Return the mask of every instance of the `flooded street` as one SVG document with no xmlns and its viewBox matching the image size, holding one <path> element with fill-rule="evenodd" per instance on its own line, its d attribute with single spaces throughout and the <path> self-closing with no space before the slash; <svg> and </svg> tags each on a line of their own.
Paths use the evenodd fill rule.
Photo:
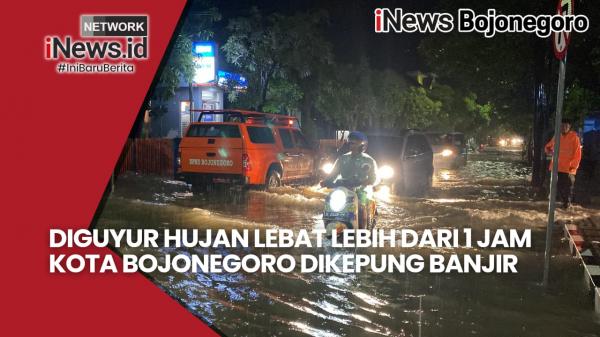
<svg viewBox="0 0 600 337">
<path fill-rule="evenodd" d="M 378 228 L 412 228 L 416 230 L 444 228 L 473 228 L 473 233 L 480 233 L 485 229 L 532 229 L 532 248 L 512 251 L 519 257 L 518 274 L 510 275 L 482 274 L 396 274 L 363 272 L 359 274 L 260 274 L 157 273 L 149 275 L 159 286 L 185 306 L 188 310 L 228 336 L 478 336 L 600 336 L 600 318 L 593 312 L 592 299 L 583 288 L 583 272 L 577 261 L 569 256 L 567 244 L 561 240 L 561 232 L 554 235 L 549 290 L 541 288 L 547 201 L 535 201 L 528 196 L 529 169 L 512 156 L 496 157 L 473 154 L 465 167 L 457 170 L 441 170 L 436 172 L 433 189 L 425 199 L 386 197 L 379 201 Z M 321 216 L 326 190 L 316 187 L 283 187 L 271 192 L 253 191 L 216 191 L 204 196 L 193 196 L 186 185 L 178 181 L 129 174 L 120 178 L 97 224 L 97 228 L 300 228 L 311 229 L 323 227 Z M 557 210 L 557 219 L 572 219 L 600 215 L 600 211 L 577 206 L 571 211 Z M 174 249 L 121 248 L 122 253 L 160 255 L 175 253 Z M 415 253 L 415 249 L 392 248 L 380 249 L 359 249 L 362 254 Z M 321 251 L 257 249 L 252 253 L 323 254 L 327 249 L 321 247 Z M 201 254 L 210 253 L 206 249 L 180 249 L 177 253 Z M 439 250 L 421 249 L 418 254 L 453 252 L 447 248 Z M 487 249 L 482 254 L 504 253 L 499 250 Z M 475 247 L 460 253 L 478 253 Z"/>
</svg>

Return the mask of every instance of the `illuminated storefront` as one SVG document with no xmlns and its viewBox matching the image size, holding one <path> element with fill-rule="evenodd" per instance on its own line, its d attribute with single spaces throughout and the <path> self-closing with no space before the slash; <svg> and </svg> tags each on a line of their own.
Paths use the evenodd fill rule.
<svg viewBox="0 0 600 337">
<path fill-rule="evenodd" d="M 153 102 L 154 107 L 160 106 L 165 112 L 152 118 L 151 133 L 152 137 L 179 138 L 185 131 L 190 122 L 197 119 L 199 113 L 194 113 L 190 114 L 190 109 L 208 109 L 212 110 L 219 109 L 223 109 L 224 92 L 223 88 L 219 85 L 217 76 L 218 56 L 218 50 L 217 46 L 214 42 L 205 41 L 193 43 L 192 52 L 194 60 L 195 72 L 191 83 L 181 81 L 172 98 L 165 102 Z"/>
</svg>

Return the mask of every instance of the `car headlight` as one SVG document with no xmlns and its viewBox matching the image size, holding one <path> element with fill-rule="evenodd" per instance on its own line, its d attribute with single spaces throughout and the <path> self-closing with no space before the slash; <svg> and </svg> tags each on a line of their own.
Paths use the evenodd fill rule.
<svg viewBox="0 0 600 337">
<path fill-rule="evenodd" d="M 444 149 L 441 154 L 442 154 L 443 157 L 448 157 L 452 155 L 453 155 L 453 151 L 450 149 Z"/>
<path fill-rule="evenodd" d="M 386 164 L 378 169 L 378 174 L 381 179 L 389 179 L 393 177 L 394 175 L 394 169 Z"/>
<path fill-rule="evenodd" d="M 347 196 L 345 192 L 340 189 L 336 189 L 338 190 L 333 191 L 330 196 L 329 204 L 333 212 L 339 212 L 343 210 L 346 205 Z"/>
<path fill-rule="evenodd" d="M 329 174 L 333 171 L 334 165 L 334 164 L 330 162 L 326 162 L 321 168 L 321 169 L 324 173 Z"/>
</svg>

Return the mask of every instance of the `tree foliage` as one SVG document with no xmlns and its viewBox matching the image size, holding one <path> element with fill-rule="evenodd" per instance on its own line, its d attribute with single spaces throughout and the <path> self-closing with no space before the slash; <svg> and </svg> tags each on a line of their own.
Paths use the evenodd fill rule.
<svg viewBox="0 0 600 337">
<path fill-rule="evenodd" d="M 421 43 L 418 50 L 428 67 L 455 90 L 467 93 L 474 93 L 478 104 L 492 108 L 488 121 L 495 127 L 523 134 L 528 133 L 532 123 L 535 106 L 534 89 L 540 83 L 545 83 L 549 106 L 552 111 L 556 101 L 557 62 L 552 58 L 550 38 L 541 39 L 534 34 L 497 34 L 494 38 L 488 39 L 477 33 L 465 34 L 429 34 Z M 574 35 L 569 50 L 567 73 L 567 90 L 565 98 L 565 114 L 581 121 L 583 114 L 600 107 L 594 97 L 600 84 L 600 27 L 592 25 L 587 33 Z M 555 10 L 555 2 L 526 2 L 515 0 L 509 0 L 495 3 L 494 7 L 499 14 L 553 14 Z M 475 2 L 468 0 L 441 0 L 437 10 L 451 12 L 464 7 L 471 8 L 481 14 L 490 6 L 485 2 Z M 591 20 L 600 19 L 600 9 L 593 1 L 582 0 L 577 3 L 577 12 L 587 15 Z"/>
<path fill-rule="evenodd" d="M 221 16 L 216 7 L 211 7 L 204 1 L 196 2 L 197 10 L 190 12 L 174 42 L 167 59 L 167 62 L 161 73 L 155 94 L 156 98 L 162 101 L 170 99 L 175 93 L 181 82 L 190 83 L 194 75 L 194 67 L 192 51 L 192 43 L 196 41 L 206 41 L 211 39 L 214 34 L 212 27 L 215 22 L 220 20 Z"/>
<path fill-rule="evenodd" d="M 331 124 L 341 129 L 348 129 L 352 130 L 365 127 L 368 123 L 368 117 L 375 115 L 375 100 L 371 86 L 371 74 L 366 60 L 363 60 L 360 65 L 356 66 L 350 65 L 336 65 L 332 66 L 328 69 L 327 76 L 322 76 L 321 80 L 318 85 L 319 90 L 317 96 L 316 107 Z"/>
<path fill-rule="evenodd" d="M 229 36 L 223 48 L 227 61 L 238 68 L 250 81 L 247 93 L 228 97 L 239 107 L 250 107 L 272 112 L 303 115 L 303 127 L 312 122 L 311 111 L 315 108 L 320 117 L 336 128 L 351 129 L 385 128 L 390 129 L 413 128 L 446 131 L 461 131 L 480 138 L 497 130 L 506 130 L 523 134 L 529 132 L 534 107 L 533 90 L 537 83 L 541 49 L 550 48 L 549 40 L 542 40 L 533 34 L 498 34 L 490 40 L 479 34 L 427 34 L 417 51 L 424 59 L 427 73 L 416 71 L 434 80 L 424 84 L 391 70 L 376 70 L 365 57 L 357 64 L 336 64 L 331 54 L 331 46 L 322 31 L 322 26 L 327 23 L 327 15 L 322 12 L 264 15 L 254 7 L 248 16 L 231 20 L 228 26 Z M 573 48 L 577 51 L 585 49 L 585 57 L 574 65 L 568 87 L 564 112 L 570 117 L 599 108 L 594 89 L 600 80 L 600 49 L 589 41 L 598 41 L 600 34 L 585 34 L 579 43 L 574 37 Z M 546 14 L 554 11 L 554 4 L 508 0 L 495 6 L 500 14 Z M 458 7 L 471 7 L 477 12 L 483 12 L 489 5 L 468 0 L 441 0 L 437 11 L 455 12 Z M 600 12 L 589 1 L 585 0 L 581 10 Z M 580 69 L 595 69 L 591 73 Z M 574 78 L 582 78 L 575 85 Z"/>
<path fill-rule="evenodd" d="M 174 95 L 182 80 L 186 82 L 190 82 L 194 74 L 194 67 L 192 53 L 192 42 L 189 36 L 182 34 L 176 37 L 176 39 L 167 62 L 161 74 L 156 94 L 155 97 L 162 101 L 166 101 Z"/>
<path fill-rule="evenodd" d="M 564 116 L 573 120 L 575 123 L 582 122 L 586 115 L 597 111 L 600 107 L 600 93 L 589 89 L 582 86 L 580 82 L 576 80 L 573 84 L 566 89 L 565 97 Z"/>
<path fill-rule="evenodd" d="M 265 17 L 258 9 L 253 7 L 249 16 L 229 20 L 228 30 L 230 34 L 226 42 L 222 47 L 227 61 L 238 68 L 249 79 L 249 86 L 244 98 L 239 98 L 259 110 L 263 110 L 266 105 L 271 109 L 278 106 L 285 106 L 288 111 L 298 109 L 290 106 L 290 99 L 280 94 L 290 90 L 294 91 L 293 97 L 297 98 L 298 91 L 296 87 L 302 85 L 301 81 L 311 78 L 319 65 L 327 62 L 331 59 L 330 47 L 319 30 L 319 26 L 326 18 L 325 12 L 307 13 L 297 13 L 291 16 L 287 16 L 276 13 Z M 283 97 L 284 101 L 277 101 Z M 276 88 L 271 88 L 273 83 Z"/>
</svg>

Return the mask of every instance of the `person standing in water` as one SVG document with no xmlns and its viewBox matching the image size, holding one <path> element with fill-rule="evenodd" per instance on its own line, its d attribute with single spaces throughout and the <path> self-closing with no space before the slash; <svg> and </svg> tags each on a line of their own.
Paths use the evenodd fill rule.
<svg viewBox="0 0 600 337">
<path fill-rule="evenodd" d="M 560 145 L 558 159 L 558 183 L 557 181 L 558 194 L 563 204 L 563 208 L 567 209 L 571 206 L 573 185 L 581 159 L 581 145 L 577 133 L 571 130 L 571 121 L 565 118 L 561 122 L 561 126 Z M 552 155 L 554 150 L 554 137 L 545 145 L 545 151 L 548 155 Z M 548 169 L 551 171 L 553 165 L 552 160 Z"/>
</svg>

